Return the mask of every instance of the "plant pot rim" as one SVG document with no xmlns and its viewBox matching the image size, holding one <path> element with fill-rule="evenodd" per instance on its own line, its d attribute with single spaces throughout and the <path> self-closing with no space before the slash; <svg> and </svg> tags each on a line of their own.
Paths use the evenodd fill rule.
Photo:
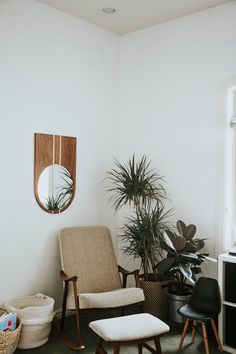
<svg viewBox="0 0 236 354">
<path fill-rule="evenodd" d="M 166 282 L 167 280 L 160 276 L 160 277 L 155 278 L 153 274 L 154 273 L 150 273 L 146 276 L 148 276 L 148 279 L 145 279 L 145 275 L 143 274 L 139 274 L 139 278 L 141 281 L 154 282 Z"/>
<path fill-rule="evenodd" d="M 184 296 L 191 295 L 194 288 L 194 286 L 188 284 L 188 285 L 185 286 L 184 290 L 180 290 L 176 288 L 168 288 L 168 293 L 174 295 Z"/>
</svg>

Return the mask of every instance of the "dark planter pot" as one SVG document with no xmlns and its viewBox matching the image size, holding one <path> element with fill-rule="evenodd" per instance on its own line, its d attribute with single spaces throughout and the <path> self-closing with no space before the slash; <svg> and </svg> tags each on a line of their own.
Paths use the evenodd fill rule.
<svg viewBox="0 0 236 354">
<path fill-rule="evenodd" d="M 162 320 L 166 320 L 168 316 L 168 311 L 167 292 L 166 290 L 162 288 L 162 287 L 164 283 L 159 281 L 154 281 L 144 280 L 140 279 L 140 285 L 144 292 L 145 298 L 144 307 L 144 311 L 153 315 L 157 317 Z"/>
<path fill-rule="evenodd" d="M 179 315 L 178 310 L 180 307 L 187 303 L 191 295 L 178 295 L 167 292 L 168 302 L 168 306 L 169 318 L 174 322 L 179 323 L 183 323 L 184 321 L 183 317 Z"/>
<path fill-rule="evenodd" d="M 168 311 L 170 320 L 177 323 L 183 323 L 184 321 L 183 316 L 179 315 L 178 310 L 179 308 L 187 303 L 191 295 L 193 288 L 190 284 L 184 293 L 179 293 L 179 291 L 169 289 L 167 293 L 168 303 Z"/>
</svg>

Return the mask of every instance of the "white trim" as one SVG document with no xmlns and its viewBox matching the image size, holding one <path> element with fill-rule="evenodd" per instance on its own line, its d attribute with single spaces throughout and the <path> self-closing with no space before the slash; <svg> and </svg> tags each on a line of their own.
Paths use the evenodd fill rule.
<svg viewBox="0 0 236 354">
<path fill-rule="evenodd" d="M 234 102 L 236 93 L 236 85 L 227 90 L 227 118 L 226 155 L 225 192 L 224 219 L 223 236 L 221 242 L 221 248 L 224 252 L 230 249 L 234 243 L 234 228 L 235 216 L 234 218 L 235 210 L 235 204 L 236 200 L 235 195 L 235 171 L 236 167 L 235 152 L 236 145 L 235 136 L 235 132 L 236 124 L 232 124 L 233 119 L 235 119 L 234 105 L 236 102 Z"/>
<path fill-rule="evenodd" d="M 230 120 L 230 126 L 232 127 L 236 127 L 236 116 L 232 116 Z"/>
<path fill-rule="evenodd" d="M 61 165 L 61 159 L 62 153 L 62 149 L 61 138 L 62 138 L 60 135 L 59 140 L 59 165 Z"/>
<path fill-rule="evenodd" d="M 225 342 L 226 336 L 225 329 L 226 331 L 226 327 L 225 320 L 226 322 L 225 313 L 225 305 L 229 306 L 230 307 L 236 307 L 236 303 L 232 303 L 225 300 L 225 263 L 229 262 L 230 263 L 236 263 L 236 257 L 226 253 L 220 255 L 219 258 L 218 268 L 219 272 L 219 283 L 220 291 L 222 302 L 222 307 L 221 311 L 219 315 L 219 336 L 222 344 L 223 350 L 233 354 L 236 354 L 236 348 L 229 345 Z"/>
</svg>

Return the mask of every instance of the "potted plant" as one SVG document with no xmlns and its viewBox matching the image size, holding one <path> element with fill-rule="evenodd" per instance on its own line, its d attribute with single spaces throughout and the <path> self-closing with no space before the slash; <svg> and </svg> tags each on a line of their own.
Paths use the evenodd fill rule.
<svg viewBox="0 0 236 354">
<path fill-rule="evenodd" d="M 166 197 L 166 193 L 164 187 L 162 186 L 163 178 L 156 173 L 153 169 L 150 169 L 150 163 L 144 155 L 139 161 L 135 160 L 134 154 L 127 164 L 122 164 L 115 160 L 115 167 L 111 171 L 107 172 L 107 178 L 113 185 L 107 190 L 113 194 L 110 199 L 116 211 L 127 204 L 132 206 L 132 211 L 131 216 L 127 217 L 125 224 L 122 228 L 119 236 L 124 243 L 122 249 L 125 256 L 130 256 L 141 259 L 141 269 L 144 273 L 140 275 L 141 281 L 141 285 L 144 290 L 145 296 L 145 310 L 154 314 L 163 319 L 167 316 L 167 301 L 165 293 L 162 288 L 158 274 L 155 270 L 155 266 L 160 260 L 162 256 L 162 232 L 171 228 L 167 218 L 171 215 L 171 210 L 166 211 L 163 202 Z"/>
<path fill-rule="evenodd" d="M 186 302 L 190 296 L 197 278 L 196 277 L 197 274 L 201 273 L 201 263 L 208 260 L 217 261 L 206 253 L 201 253 L 200 250 L 204 247 L 206 239 L 195 238 L 196 232 L 196 226 L 192 224 L 187 226 L 183 221 L 178 220 L 176 225 L 177 227 L 177 233 L 170 230 L 163 231 L 163 237 L 162 246 L 167 252 L 166 258 L 163 259 L 156 265 L 155 270 L 161 276 L 172 280 L 168 284 L 168 296 L 169 314 L 171 319 L 176 322 L 182 322 L 182 317 L 177 313 L 177 309 Z"/>
<path fill-rule="evenodd" d="M 172 212 L 169 210 L 165 211 L 163 204 L 157 202 L 153 204 L 149 203 L 142 207 L 137 208 L 134 214 L 127 218 L 127 222 L 122 226 L 119 236 L 124 243 L 123 247 L 121 248 L 125 256 L 131 256 L 135 259 L 140 259 L 141 263 L 142 279 L 151 281 L 160 280 L 159 275 L 155 269 L 157 264 L 163 256 L 162 237 L 163 232 L 167 230 L 170 226 L 168 218 Z"/>
</svg>

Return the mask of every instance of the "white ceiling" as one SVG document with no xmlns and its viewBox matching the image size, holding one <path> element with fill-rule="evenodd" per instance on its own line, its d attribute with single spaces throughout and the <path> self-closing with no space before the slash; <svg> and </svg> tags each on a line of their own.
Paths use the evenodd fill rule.
<svg viewBox="0 0 236 354">
<path fill-rule="evenodd" d="M 76 16 L 121 35 L 132 31 L 158 24 L 173 19 L 187 15 L 212 7 L 231 1 L 232 0 L 37 0 L 43 3 L 72 15 Z M 114 8 L 118 11 L 112 14 L 105 14 L 101 9 L 107 7 Z"/>
</svg>

